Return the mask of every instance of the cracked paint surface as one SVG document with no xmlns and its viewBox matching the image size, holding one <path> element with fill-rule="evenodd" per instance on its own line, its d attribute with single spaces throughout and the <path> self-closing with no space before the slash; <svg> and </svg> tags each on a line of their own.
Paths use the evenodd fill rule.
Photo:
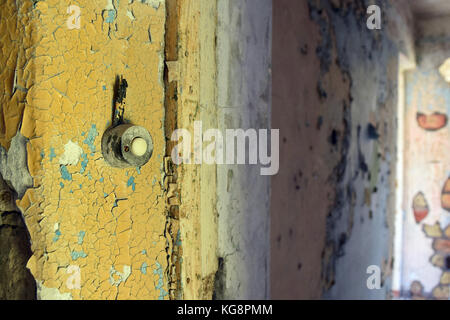
<svg viewBox="0 0 450 320">
<path fill-rule="evenodd" d="M 1 96 L 0 143 L 7 150 L 18 129 L 26 139 L 27 163 L 33 184 L 17 202 L 23 214 L 31 237 L 33 255 L 27 264 L 38 284 L 38 298 L 79 299 L 159 299 L 167 291 L 165 273 L 139 272 L 144 263 L 150 266 L 158 264 L 163 271 L 167 268 L 164 207 L 161 169 L 165 152 L 164 135 L 164 89 L 162 81 L 165 11 L 164 1 L 108 1 L 77 1 L 81 11 L 81 28 L 69 30 L 66 24 L 68 3 L 54 0 L 33 2 L 8 0 L 1 3 L 2 20 L 0 24 L 2 51 L 0 64 L 7 67 L 1 72 L 0 85 L 5 93 Z M 149 163 L 138 170 L 134 168 L 123 170 L 109 167 L 102 158 L 100 143 L 101 136 L 111 121 L 113 86 L 116 75 L 123 75 L 129 84 L 125 117 L 129 122 L 145 127 L 151 134 L 155 143 L 153 156 Z M 72 264 L 80 267 L 81 281 L 80 290 L 67 287 L 68 269 Z M 68 144 L 75 152 L 75 159 L 67 149 Z M 150 28 L 152 42 L 148 42 Z M 130 11 L 135 19 L 129 18 Z"/>
</svg>

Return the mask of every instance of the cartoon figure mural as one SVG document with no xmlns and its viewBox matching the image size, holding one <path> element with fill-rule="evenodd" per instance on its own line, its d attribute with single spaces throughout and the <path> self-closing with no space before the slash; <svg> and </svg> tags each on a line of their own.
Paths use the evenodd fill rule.
<svg viewBox="0 0 450 320">
<path fill-rule="evenodd" d="M 419 192 L 413 199 L 413 211 L 416 223 L 420 224 L 419 223 L 426 218 L 429 212 L 429 207 L 426 199 L 423 193 Z"/>
<path fill-rule="evenodd" d="M 420 127 L 425 130 L 430 131 L 435 131 L 439 130 L 443 128 L 447 125 L 448 120 L 447 115 L 439 112 L 434 112 L 433 114 L 427 115 L 423 113 L 419 112 L 417 114 L 417 120 L 419 127 Z"/>
<path fill-rule="evenodd" d="M 447 179 L 444 185 L 441 196 L 441 202 L 442 208 L 448 211 L 450 211 L 450 178 L 448 179 Z"/>
<path fill-rule="evenodd" d="M 423 231 L 427 237 L 433 239 L 432 246 L 434 252 L 430 259 L 432 265 L 442 270 L 442 273 L 438 284 L 433 289 L 432 294 L 434 298 L 447 300 L 450 296 L 450 224 L 444 229 L 442 229 L 440 223 L 438 222 L 434 225 L 423 224 Z"/>
<path fill-rule="evenodd" d="M 448 118 L 450 114 L 450 88 L 447 74 L 450 65 L 448 61 L 440 68 L 435 66 L 442 65 L 443 61 L 436 61 L 436 57 L 423 57 L 415 69 L 406 73 L 406 81 L 405 164 L 404 202 L 409 206 L 408 215 L 403 223 L 402 236 L 402 256 L 403 260 L 402 269 L 402 287 L 404 297 L 414 299 L 448 299 L 450 295 L 450 165 L 450 129 L 448 125 Z M 428 52 L 433 52 L 433 48 L 427 48 Z"/>
</svg>

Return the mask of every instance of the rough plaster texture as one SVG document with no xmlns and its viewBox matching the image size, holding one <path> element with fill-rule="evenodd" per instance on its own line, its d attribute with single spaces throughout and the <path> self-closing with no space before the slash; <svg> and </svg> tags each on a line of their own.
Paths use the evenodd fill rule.
<svg viewBox="0 0 450 320">
<path fill-rule="evenodd" d="M 411 15 L 400 2 L 375 1 L 382 8 L 382 30 L 368 30 L 366 26 L 366 9 L 373 1 L 312 1 L 294 3 L 290 1 L 277 1 L 274 6 L 273 79 L 273 97 L 272 126 L 281 128 L 280 173 L 272 179 L 271 231 L 272 237 L 271 270 L 272 298 L 385 298 L 390 290 L 390 276 L 392 260 L 393 219 L 394 214 L 396 118 L 398 53 L 402 51 L 408 57 L 414 57 Z M 371 264 L 382 268 L 382 290 L 368 290 L 366 270 Z"/>
<path fill-rule="evenodd" d="M 38 285 L 38 298 L 109 299 L 164 299 L 168 297 L 166 273 L 168 244 L 165 234 L 166 223 L 163 178 L 165 148 L 164 139 L 164 107 L 163 64 L 165 8 L 164 1 L 77 1 L 81 11 L 80 29 L 68 29 L 68 3 L 52 0 L 48 1 L 2 1 L 0 7 L 2 52 L 1 56 L 2 74 L 1 118 L 2 172 L 11 183 L 19 197 L 17 203 L 22 213 L 31 238 L 33 254 L 27 264 Z M 125 120 L 146 127 L 154 138 L 155 147 L 152 159 L 144 167 L 124 170 L 110 168 L 104 161 L 100 149 L 100 137 L 111 123 L 114 80 L 118 74 L 127 78 L 129 86 Z M 30 185 L 25 176 L 16 177 L 3 171 L 12 169 L 10 162 L 17 163 L 17 154 L 23 154 L 25 145 L 29 172 L 33 180 Z M 65 147 L 70 140 L 84 150 L 79 160 L 61 164 L 58 160 L 65 154 Z M 21 136 L 16 150 L 13 137 L 19 128 Z M 79 276 L 81 280 L 79 285 L 71 280 Z M 8 153 L 5 168 L 4 163 L 6 149 Z M 24 186 L 31 187 L 22 195 Z"/>
<path fill-rule="evenodd" d="M 219 129 L 223 131 L 235 128 L 271 129 L 271 50 L 272 22 L 272 2 L 268 0 L 218 0 L 217 55 L 217 89 Z M 260 165 L 222 165 L 217 167 L 218 221 L 218 245 L 219 267 L 215 282 L 215 298 L 220 299 L 266 299 L 270 297 L 269 265 L 270 253 L 270 235 L 269 220 L 270 198 L 270 177 L 260 175 Z"/>
</svg>

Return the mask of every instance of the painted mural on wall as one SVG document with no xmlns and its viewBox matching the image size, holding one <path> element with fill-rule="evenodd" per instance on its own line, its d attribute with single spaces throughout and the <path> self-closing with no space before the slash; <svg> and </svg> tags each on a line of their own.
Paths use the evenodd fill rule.
<svg viewBox="0 0 450 320">
<path fill-rule="evenodd" d="M 440 269 L 442 273 L 438 284 L 432 289 L 432 296 L 437 299 L 442 299 L 447 300 L 450 296 L 450 225 L 449 223 L 445 229 L 442 229 L 439 222 L 433 225 L 423 224 L 423 230 L 427 237 L 432 239 L 432 247 L 434 251 L 433 255 L 431 256 L 429 260 L 432 265 Z"/>
<path fill-rule="evenodd" d="M 441 202 L 442 208 L 448 211 L 450 211 L 450 178 L 448 179 L 447 179 L 444 185 L 441 196 Z"/>
<path fill-rule="evenodd" d="M 413 211 L 416 222 L 416 223 L 420 223 L 422 220 L 426 218 L 429 212 L 429 207 L 424 194 L 420 192 L 414 197 L 413 202 Z"/>
<path fill-rule="evenodd" d="M 450 87 L 443 76 L 438 64 L 423 60 L 419 61 L 419 65 L 416 70 L 410 71 L 406 75 L 405 157 L 404 170 L 405 174 L 404 195 L 404 203 L 409 205 L 410 213 L 406 215 L 403 228 L 402 287 L 402 297 L 410 299 L 448 299 L 450 295 L 450 274 L 449 270 L 450 256 L 450 177 L 450 155 L 448 151 L 450 147 L 450 131 L 447 125 L 450 112 Z"/>
<path fill-rule="evenodd" d="M 439 130 L 443 128 L 447 125 L 448 119 L 446 114 L 438 112 L 435 112 L 431 114 L 427 115 L 423 113 L 419 112 L 417 114 L 417 121 L 419 126 L 423 129 L 429 131 L 435 131 Z"/>
</svg>

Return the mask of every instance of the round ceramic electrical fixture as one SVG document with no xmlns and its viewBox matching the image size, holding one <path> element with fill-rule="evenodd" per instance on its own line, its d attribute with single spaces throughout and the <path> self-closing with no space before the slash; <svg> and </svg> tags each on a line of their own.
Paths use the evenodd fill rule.
<svg viewBox="0 0 450 320">
<path fill-rule="evenodd" d="M 144 155 L 146 153 L 148 146 L 146 140 L 140 137 L 136 138 L 131 142 L 131 151 L 134 155 L 139 157 Z"/>
<path fill-rule="evenodd" d="M 122 168 L 133 167 L 139 167 L 145 165 L 151 158 L 153 151 L 153 143 L 151 135 L 145 128 L 129 124 L 124 124 L 107 129 L 102 138 L 102 153 L 107 163 L 114 167 Z"/>
<path fill-rule="evenodd" d="M 450 58 L 448 58 L 442 65 L 439 69 L 439 71 L 443 77 L 444 77 L 445 81 L 450 83 Z"/>
</svg>

